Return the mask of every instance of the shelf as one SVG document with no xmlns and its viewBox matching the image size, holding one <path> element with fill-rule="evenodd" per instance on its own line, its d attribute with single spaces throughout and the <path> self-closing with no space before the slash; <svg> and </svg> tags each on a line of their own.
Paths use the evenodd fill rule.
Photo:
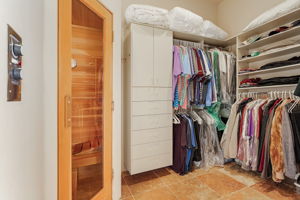
<svg viewBox="0 0 300 200">
<path fill-rule="evenodd" d="M 238 36 L 239 38 L 246 39 L 249 37 L 254 35 L 263 33 L 277 27 L 279 27 L 287 23 L 289 23 L 299 19 L 300 13 L 300 9 L 296 9 L 296 10 L 290 12 L 282 16 L 280 16 L 276 18 L 271 21 L 267 22 L 264 24 L 258 27 L 252 29 L 246 32 L 242 33 Z"/>
<path fill-rule="evenodd" d="M 260 70 L 255 71 L 251 72 L 247 72 L 239 74 L 237 75 L 240 76 L 244 76 L 258 74 L 264 74 L 271 73 L 276 71 L 280 71 L 287 70 L 295 69 L 299 68 L 300 71 L 300 64 L 294 64 L 296 65 L 291 65 L 280 67 L 270 69 Z"/>
<path fill-rule="evenodd" d="M 204 41 L 205 45 L 206 44 L 223 47 L 234 45 L 236 42 L 236 37 L 233 37 L 226 40 L 218 40 L 205 37 L 197 35 L 187 33 L 179 32 L 173 32 L 173 37 L 176 39 L 185 40 L 195 42 L 200 42 Z"/>
<path fill-rule="evenodd" d="M 241 59 L 237 62 L 242 63 L 248 63 L 260 61 L 267 59 L 273 58 L 275 57 L 282 56 L 298 52 L 299 50 L 300 52 L 300 44 L 296 45 L 294 45 L 288 48 L 287 48 L 273 52 L 259 55 L 260 56 L 251 57 L 243 59 Z"/>
<path fill-rule="evenodd" d="M 256 48 L 261 47 L 268 44 L 277 42 L 281 40 L 282 40 L 299 35 L 300 33 L 300 27 L 296 27 L 289 30 L 276 34 L 272 36 L 267 37 L 250 44 L 242 46 L 239 47 L 240 50 L 247 50 Z"/>
<path fill-rule="evenodd" d="M 268 86 L 254 87 L 242 88 L 238 88 L 239 91 L 254 90 L 263 90 L 275 88 L 279 88 L 277 89 L 288 87 L 295 87 L 296 89 L 297 84 L 288 84 L 284 85 L 276 85 Z"/>
</svg>

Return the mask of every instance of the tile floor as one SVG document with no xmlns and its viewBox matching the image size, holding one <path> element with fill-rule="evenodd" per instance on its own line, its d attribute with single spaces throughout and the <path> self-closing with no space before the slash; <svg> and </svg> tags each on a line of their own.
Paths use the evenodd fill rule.
<svg viewBox="0 0 300 200">
<path fill-rule="evenodd" d="M 214 200 L 218 199 L 223 200 L 300 200 L 300 190 L 298 191 L 292 185 L 280 184 L 276 184 L 269 180 L 262 179 L 254 173 L 245 171 L 235 164 L 229 164 L 223 167 L 225 168 L 217 167 L 207 170 L 199 169 L 185 176 L 180 176 L 168 168 L 161 169 L 132 176 L 127 173 L 122 173 L 122 200 Z"/>
</svg>

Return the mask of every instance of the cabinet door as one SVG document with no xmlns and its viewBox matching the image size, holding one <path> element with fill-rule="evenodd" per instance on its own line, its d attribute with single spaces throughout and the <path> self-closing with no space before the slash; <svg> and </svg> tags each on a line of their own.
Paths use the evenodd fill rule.
<svg viewBox="0 0 300 200">
<path fill-rule="evenodd" d="M 151 27 L 144 26 L 140 25 L 132 24 L 131 30 L 132 36 L 131 38 L 132 42 L 131 50 L 132 56 L 131 54 L 132 60 L 132 86 L 153 86 L 153 32 L 153 28 Z"/>
<path fill-rule="evenodd" d="M 173 43 L 173 36 L 171 31 L 154 28 L 154 86 L 159 87 L 172 87 L 172 63 L 173 49 L 172 51 Z"/>
</svg>

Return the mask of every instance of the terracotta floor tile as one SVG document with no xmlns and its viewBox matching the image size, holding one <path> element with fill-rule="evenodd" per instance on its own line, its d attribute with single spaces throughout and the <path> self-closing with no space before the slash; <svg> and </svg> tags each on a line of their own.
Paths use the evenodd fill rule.
<svg viewBox="0 0 300 200">
<path fill-rule="evenodd" d="M 288 186 L 284 184 L 277 184 L 273 182 L 268 180 L 269 181 L 264 181 L 260 183 L 258 183 L 252 186 L 251 188 L 258 191 L 275 200 L 300 200 L 300 194 L 296 192 L 296 188 L 292 186 Z"/>
<path fill-rule="evenodd" d="M 131 193 L 131 194 L 135 195 L 135 194 L 147 191 L 152 190 L 156 188 L 160 187 L 164 184 L 163 183 L 159 178 L 159 177 L 152 172 L 146 172 L 144 173 L 143 173 L 131 176 L 125 176 L 124 179 L 128 186 Z"/>
<path fill-rule="evenodd" d="M 200 176 L 201 175 L 208 174 L 209 173 L 211 169 L 205 170 L 207 169 L 196 169 L 191 173 L 194 174 L 196 175 L 194 176 Z"/>
<path fill-rule="evenodd" d="M 159 187 L 161 188 L 156 188 L 156 189 L 145 192 L 138 194 L 134 195 L 134 199 L 137 200 L 177 200 L 176 196 L 168 189 L 170 188 L 164 187 Z"/>
<path fill-rule="evenodd" d="M 198 178 L 191 178 L 193 179 L 186 180 L 182 182 L 173 184 L 168 186 L 175 195 L 176 195 L 177 199 L 182 200 L 214 200 L 218 198 L 219 198 L 219 196 L 216 192 L 212 190 L 207 186 L 202 184 Z"/>
<path fill-rule="evenodd" d="M 271 200 L 270 198 L 255 190 L 250 188 L 246 188 L 237 192 L 230 194 L 224 198 L 220 199 L 223 200 Z"/>
<path fill-rule="evenodd" d="M 124 179 L 122 177 L 121 195 L 122 194 L 121 198 L 123 198 L 131 196 L 131 194 L 129 190 L 129 188 Z"/>
<path fill-rule="evenodd" d="M 217 168 L 215 169 L 222 173 L 223 173 L 240 182 L 246 185 L 247 186 L 251 186 L 255 184 L 263 181 L 265 179 L 263 179 L 253 172 L 248 172 L 242 169 L 241 168 L 240 166 L 230 164 L 232 165 L 225 165 L 225 167 L 223 168 Z"/>
<path fill-rule="evenodd" d="M 233 192 L 237 191 L 245 187 L 245 185 L 224 174 L 219 172 L 214 172 L 212 173 L 211 173 L 199 176 L 198 179 L 199 179 L 201 183 L 206 185 L 215 191 L 220 195 L 222 196 L 227 194 Z"/>
<path fill-rule="evenodd" d="M 159 169 L 154 171 L 154 172 L 164 184 L 168 185 L 170 184 L 174 184 L 174 183 L 182 181 L 182 176 L 179 176 L 181 175 L 175 173 L 170 170 L 166 169 L 168 168 L 162 168 L 164 169 Z"/>
<path fill-rule="evenodd" d="M 135 199 L 131 196 L 125 198 L 121 198 L 121 200 L 133 200 Z"/>
<path fill-rule="evenodd" d="M 121 175 L 122 177 L 129 176 L 130 176 L 130 175 L 128 171 L 123 171 Z"/>
</svg>

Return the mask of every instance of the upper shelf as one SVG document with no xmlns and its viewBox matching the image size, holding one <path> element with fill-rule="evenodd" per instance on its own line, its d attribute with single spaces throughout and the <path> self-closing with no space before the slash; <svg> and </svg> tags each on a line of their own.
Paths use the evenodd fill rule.
<svg viewBox="0 0 300 200">
<path fill-rule="evenodd" d="M 300 9 L 297 9 L 285 15 L 281 16 L 280 16 L 271 21 L 267 22 L 264 24 L 258 27 L 252 29 L 246 32 L 239 34 L 238 37 L 242 40 L 244 40 L 251 36 L 263 33 L 272 29 L 278 27 L 296 20 L 300 18 Z"/>
<path fill-rule="evenodd" d="M 296 64 L 294 65 L 290 65 L 279 67 L 272 68 L 263 70 L 259 70 L 250 72 L 238 73 L 238 76 L 242 76 L 241 77 L 245 76 L 249 76 L 259 74 L 264 74 L 283 71 L 293 71 L 293 69 L 299 69 L 299 73 L 300 71 L 300 64 Z"/>
<path fill-rule="evenodd" d="M 177 32 L 173 32 L 173 35 L 175 39 L 187 40 L 189 41 L 196 42 L 200 42 L 204 41 L 205 45 L 206 44 L 223 47 L 234 45 L 236 44 L 236 37 L 233 37 L 226 40 L 218 40 L 205 37 L 197 35 L 189 34 L 190 33 Z"/>
<path fill-rule="evenodd" d="M 173 31 L 173 37 L 176 39 L 185 40 L 193 42 L 200 42 L 204 41 L 205 44 L 207 44 L 220 47 L 225 47 L 233 45 L 237 44 L 236 43 L 236 36 L 229 38 L 225 40 L 219 40 L 201 36 L 187 33 Z M 140 23 L 136 23 L 135 21 L 134 25 L 135 24 L 152 27 L 154 28 L 158 28 L 152 25 Z M 172 31 L 172 30 L 164 28 L 159 28 L 160 29 L 168 30 Z M 128 28 L 131 26 L 129 25 L 126 27 Z"/>
<path fill-rule="evenodd" d="M 262 54 L 258 56 L 246 58 L 238 60 L 239 63 L 248 63 L 260 61 L 276 57 L 290 54 L 295 53 L 300 51 L 300 44 L 296 45 L 294 45 L 290 47 L 276 51 L 270 53 Z"/>
<path fill-rule="evenodd" d="M 247 50 L 256 48 L 261 47 L 268 44 L 278 42 L 278 41 L 286 39 L 291 37 L 296 36 L 300 34 L 300 27 L 296 27 L 291 29 L 277 34 L 272 36 L 267 37 L 250 44 L 241 46 L 238 48 L 241 50 Z"/>
<path fill-rule="evenodd" d="M 280 88 L 284 89 L 289 87 L 290 88 L 294 88 L 298 85 L 296 84 L 287 84 L 283 85 L 279 85 L 265 86 L 255 87 L 251 87 L 239 88 L 237 89 L 241 91 L 254 90 L 264 90 L 276 88 L 277 89 L 282 89 Z"/>
</svg>

